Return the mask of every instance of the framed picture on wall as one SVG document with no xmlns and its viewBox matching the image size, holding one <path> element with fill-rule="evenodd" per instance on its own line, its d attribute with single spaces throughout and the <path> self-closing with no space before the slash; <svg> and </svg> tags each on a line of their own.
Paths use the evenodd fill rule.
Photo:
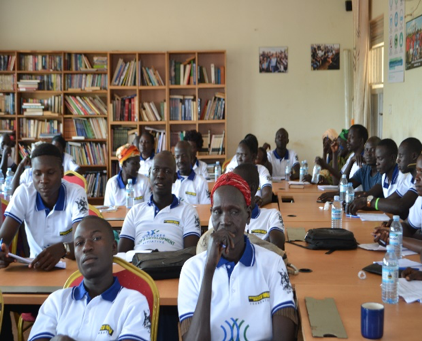
<svg viewBox="0 0 422 341">
<path fill-rule="evenodd" d="M 406 70 L 416 68 L 422 66 L 422 15 L 407 22 L 406 25 Z M 394 43 L 396 47 L 399 42 L 400 47 L 403 43 L 403 40 L 401 36 L 400 39 L 395 39 Z"/>
<path fill-rule="evenodd" d="M 340 70 L 340 44 L 311 44 L 311 71 L 330 70 Z"/>
<path fill-rule="evenodd" d="M 285 47 L 263 47 L 259 49 L 259 73 L 287 73 L 288 69 L 288 47 L 284 46 Z"/>
</svg>

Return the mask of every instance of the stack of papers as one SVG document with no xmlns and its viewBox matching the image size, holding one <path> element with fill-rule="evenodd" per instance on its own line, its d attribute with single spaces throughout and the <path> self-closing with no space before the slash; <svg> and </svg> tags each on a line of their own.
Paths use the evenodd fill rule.
<svg viewBox="0 0 422 341">
<path fill-rule="evenodd" d="M 370 243 L 368 244 L 359 244 L 358 247 L 359 247 L 366 250 L 375 251 L 381 251 L 386 252 L 386 247 L 383 246 L 377 243 Z M 402 249 L 402 254 L 403 256 L 407 256 L 417 254 L 417 253 L 408 249 L 404 247 Z"/>
<path fill-rule="evenodd" d="M 13 258 L 14 258 L 19 262 L 25 264 L 29 264 L 35 259 L 33 258 L 24 258 L 9 252 L 8 255 Z M 59 261 L 55 266 L 55 267 L 65 269 L 66 267 L 66 263 L 63 261 Z"/>
<path fill-rule="evenodd" d="M 422 296 L 422 281 L 407 281 L 407 280 L 403 278 L 399 278 L 398 289 L 398 295 L 403 298 L 406 302 L 406 303 L 410 303 L 418 301 L 421 302 Z"/>
<path fill-rule="evenodd" d="M 359 216 L 362 221 L 389 221 L 390 219 L 390 217 L 384 213 L 378 214 L 380 213 L 358 213 L 357 215 Z"/>
<path fill-rule="evenodd" d="M 291 185 L 308 185 L 311 183 L 304 181 L 289 181 L 288 184 Z"/>
<path fill-rule="evenodd" d="M 131 263 L 135 254 L 140 253 L 150 253 L 153 251 L 151 250 L 130 250 L 132 251 L 124 252 L 119 252 L 114 256 L 122 259 L 130 263 Z"/>
<path fill-rule="evenodd" d="M 332 185 L 318 185 L 318 189 L 324 191 L 333 191 L 338 190 L 338 186 Z"/>
</svg>

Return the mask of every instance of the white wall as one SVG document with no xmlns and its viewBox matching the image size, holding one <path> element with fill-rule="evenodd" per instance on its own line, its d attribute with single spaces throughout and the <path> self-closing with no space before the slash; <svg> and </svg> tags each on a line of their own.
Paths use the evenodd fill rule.
<svg viewBox="0 0 422 341">
<path fill-rule="evenodd" d="M 12 1 L 0 0 L 0 49 L 19 49 L 58 50 L 62 49 L 85 50 L 172 50 L 195 49 L 227 49 L 228 119 L 228 132 L 229 154 L 234 154 L 238 141 L 251 131 L 256 134 L 261 143 L 267 141 L 274 147 L 274 134 L 279 127 L 285 127 L 290 133 L 290 147 L 296 150 L 301 158 L 306 158 L 312 163 L 315 155 L 321 153 L 321 135 L 328 127 L 340 131 L 344 123 L 343 64 L 340 71 L 326 71 L 312 72 L 310 66 L 310 43 L 339 43 L 341 49 L 352 49 L 352 12 L 345 12 L 344 1 L 334 0 L 260 0 L 195 0 L 74 0 L 70 1 L 42 0 L 33 1 L 17 0 Z M 289 46 L 289 72 L 285 74 L 258 74 L 258 54 L 259 46 Z"/>
</svg>

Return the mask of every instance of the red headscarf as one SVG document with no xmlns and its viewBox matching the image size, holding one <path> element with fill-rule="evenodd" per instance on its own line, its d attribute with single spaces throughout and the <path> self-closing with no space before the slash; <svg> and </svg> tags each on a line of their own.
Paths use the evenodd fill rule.
<svg viewBox="0 0 422 341">
<path fill-rule="evenodd" d="M 246 202 L 246 205 L 249 206 L 251 205 L 251 193 L 250 188 L 247 182 L 240 176 L 232 172 L 221 175 L 215 183 L 211 192 L 211 206 L 213 206 L 213 197 L 214 193 L 219 187 L 224 186 L 232 186 L 238 189 L 242 194 Z"/>
</svg>

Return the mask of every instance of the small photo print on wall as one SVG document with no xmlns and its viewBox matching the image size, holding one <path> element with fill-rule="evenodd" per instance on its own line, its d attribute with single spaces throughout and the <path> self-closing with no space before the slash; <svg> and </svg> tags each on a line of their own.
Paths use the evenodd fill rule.
<svg viewBox="0 0 422 341">
<path fill-rule="evenodd" d="M 407 22 L 406 25 L 406 70 L 416 68 L 422 66 L 422 15 Z M 401 36 L 399 39 L 395 38 L 394 45 L 397 47 L 398 42 L 401 46 L 403 44 L 403 40 Z M 390 49 L 392 44 L 390 41 Z"/>
<path fill-rule="evenodd" d="M 320 70 L 340 70 L 340 44 L 311 44 L 311 71 Z"/>
<path fill-rule="evenodd" d="M 285 47 L 264 47 L 259 49 L 259 73 L 287 73 L 288 69 L 288 47 L 284 46 Z"/>
</svg>

